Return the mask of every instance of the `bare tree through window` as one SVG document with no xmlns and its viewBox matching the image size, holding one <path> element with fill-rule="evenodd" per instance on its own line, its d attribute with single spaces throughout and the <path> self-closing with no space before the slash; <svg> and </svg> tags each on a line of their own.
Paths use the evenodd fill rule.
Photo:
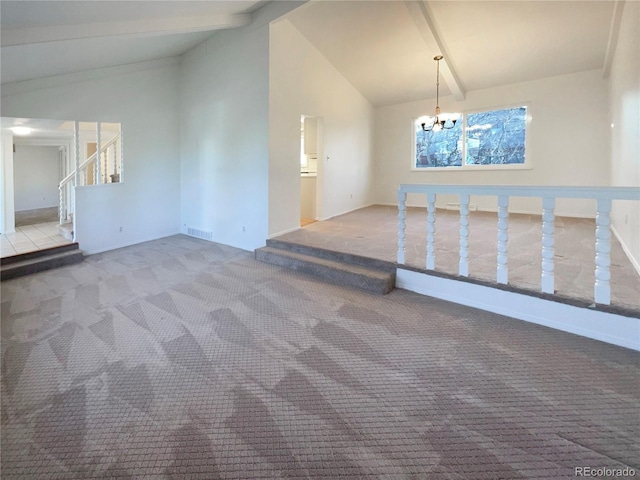
<svg viewBox="0 0 640 480">
<path fill-rule="evenodd" d="M 452 129 L 424 132 L 417 120 L 415 124 L 415 139 L 416 145 L 415 168 L 452 167 L 461 167 L 475 165 L 516 165 L 525 163 L 526 129 L 527 106 L 465 114 L 464 122 L 459 121 Z"/>
</svg>

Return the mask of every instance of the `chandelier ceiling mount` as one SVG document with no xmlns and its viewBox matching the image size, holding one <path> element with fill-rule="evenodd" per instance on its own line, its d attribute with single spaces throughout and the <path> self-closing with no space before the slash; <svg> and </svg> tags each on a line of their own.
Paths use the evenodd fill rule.
<svg viewBox="0 0 640 480">
<path fill-rule="evenodd" d="M 422 130 L 428 132 L 454 128 L 461 115 L 458 113 L 441 113 L 441 110 L 439 106 L 439 87 L 440 83 L 439 78 L 439 66 L 440 62 L 444 57 L 441 55 L 436 55 L 434 58 L 437 64 L 436 89 L 436 99 L 435 116 L 431 117 L 425 117 L 420 120 L 425 120 L 421 124 Z"/>
</svg>

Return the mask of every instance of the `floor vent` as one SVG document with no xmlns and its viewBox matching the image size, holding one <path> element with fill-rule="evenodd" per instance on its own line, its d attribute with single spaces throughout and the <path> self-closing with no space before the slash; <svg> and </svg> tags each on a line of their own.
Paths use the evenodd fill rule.
<svg viewBox="0 0 640 480">
<path fill-rule="evenodd" d="M 188 228 L 187 231 L 187 235 L 198 238 L 204 239 L 210 241 L 214 240 L 213 239 L 213 233 L 211 232 L 196 229 L 192 228 Z"/>
<path fill-rule="evenodd" d="M 448 210 L 452 210 L 459 211 L 460 209 L 460 204 L 458 203 L 447 203 L 446 205 L 446 209 Z M 477 204 L 469 204 L 469 211 L 477 211 Z"/>
</svg>

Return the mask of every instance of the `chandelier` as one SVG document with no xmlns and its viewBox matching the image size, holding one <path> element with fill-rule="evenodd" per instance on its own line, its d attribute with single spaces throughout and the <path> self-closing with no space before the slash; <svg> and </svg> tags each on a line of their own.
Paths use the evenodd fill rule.
<svg viewBox="0 0 640 480">
<path fill-rule="evenodd" d="M 443 129 L 449 129 L 454 128 L 460 117 L 460 113 L 441 113 L 439 105 L 439 62 L 443 59 L 443 55 L 438 55 L 433 58 L 437 63 L 436 101 L 435 113 L 435 117 L 422 117 L 419 121 L 423 130 L 427 132 L 432 131 L 439 131 Z"/>
</svg>

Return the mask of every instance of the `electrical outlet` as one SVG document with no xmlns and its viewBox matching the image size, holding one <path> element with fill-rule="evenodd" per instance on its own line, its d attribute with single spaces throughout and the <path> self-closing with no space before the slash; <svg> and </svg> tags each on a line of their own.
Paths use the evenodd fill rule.
<svg viewBox="0 0 640 480">
<path fill-rule="evenodd" d="M 243 226 L 242 229 L 243 232 L 247 231 L 246 230 L 245 226 Z"/>
<path fill-rule="evenodd" d="M 119 228 L 119 232 L 123 232 L 123 228 L 121 225 Z"/>
</svg>

